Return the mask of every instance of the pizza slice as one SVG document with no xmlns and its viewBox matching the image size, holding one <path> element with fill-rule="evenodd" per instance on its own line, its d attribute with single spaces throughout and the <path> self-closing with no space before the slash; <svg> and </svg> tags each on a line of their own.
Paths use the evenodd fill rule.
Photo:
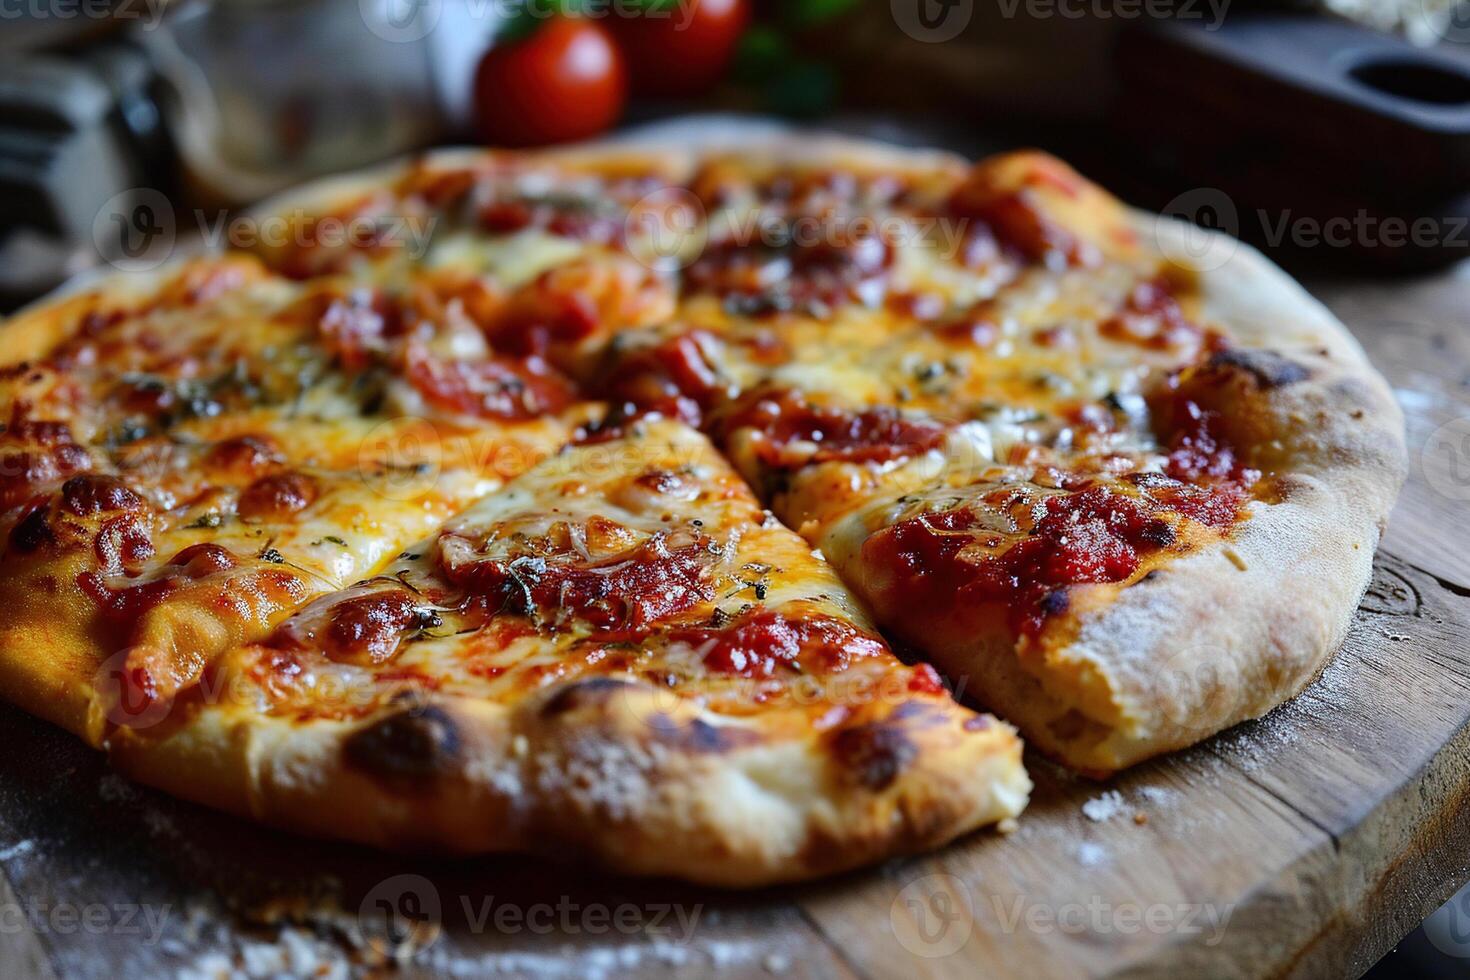
<svg viewBox="0 0 1470 980">
<path fill-rule="evenodd" d="M 136 703 L 130 723 L 117 689 L 89 688 L 95 711 L 120 722 L 90 736 L 122 771 L 172 792 L 295 829 L 400 848 L 588 854 L 609 867 L 738 886 L 802 878 L 941 843 L 967 830 L 1018 815 L 1030 787 L 1011 728 L 954 703 L 931 668 L 902 665 L 825 563 L 765 511 L 701 435 L 676 422 L 637 426 L 619 438 L 573 446 L 484 498 L 369 580 L 308 603 L 259 643 L 241 645 L 213 662 L 196 684 L 170 693 L 166 704 Z"/>
<path fill-rule="evenodd" d="M 950 676 L 972 678 L 979 699 L 1018 725 L 1032 745 L 1083 772 L 1102 776 L 1268 712 L 1309 683 L 1341 642 L 1371 571 L 1372 555 L 1404 471 L 1402 420 L 1388 390 L 1325 311 L 1299 291 L 1276 300 L 1292 317 L 1257 319 L 1235 299 L 1240 279 L 1259 275 L 1255 254 L 1242 251 L 1225 275 L 1205 274 L 1197 298 L 1203 317 L 1229 326 L 1182 368 L 1151 377 L 1125 402 L 1097 406 L 1048 438 L 1002 442 L 990 431 L 990 452 L 966 457 L 922 487 L 872 489 L 859 504 L 823 525 L 816 542 L 889 631 L 911 642 Z"/>
</svg>

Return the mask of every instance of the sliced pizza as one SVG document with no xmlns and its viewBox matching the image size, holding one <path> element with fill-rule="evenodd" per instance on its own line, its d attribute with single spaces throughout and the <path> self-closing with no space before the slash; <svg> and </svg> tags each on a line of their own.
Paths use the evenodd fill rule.
<svg viewBox="0 0 1470 980">
<path fill-rule="evenodd" d="M 980 161 L 805 137 L 712 148 L 598 147 L 530 154 L 455 151 L 309 187 L 261 209 L 262 227 L 287 231 L 248 255 L 207 256 L 73 290 L 8 322 L 0 378 L 0 694 L 106 748 L 121 769 L 174 792 L 289 827 L 396 847 L 583 852 L 622 870 L 738 885 L 802 878 L 936 843 L 1019 812 L 1028 788 L 1011 728 L 954 704 L 928 662 L 1021 727 L 1034 745 L 1077 769 L 1100 776 L 1265 712 L 1305 685 L 1341 640 L 1405 466 L 1402 421 L 1386 388 L 1343 327 L 1280 272 L 1244 246 L 1134 213 L 1056 159 L 1026 151 Z M 882 637 L 900 638 L 923 664 L 900 663 Z"/>
<path fill-rule="evenodd" d="M 285 619 L 260 643 L 240 646 L 213 662 L 197 686 L 176 693 L 168 710 L 139 707 L 143 725 L 119 724 L 100 738 L 121 770 L 176 793 L 292 828 L 399 848 L 587 854 L 609 867 L 736 886 L 803 878 L 942 843 L 966 830 L 1017 816 L 1030 789 L 1012 728 L 955 704 L 931 668 L 900 663 L 826 564 L 764 510 L 703 437 L 677 422 L 654 422 L 613 440 L 573 446 L 479 501 L 369 580 L 320 598 Z"/>
</svg>

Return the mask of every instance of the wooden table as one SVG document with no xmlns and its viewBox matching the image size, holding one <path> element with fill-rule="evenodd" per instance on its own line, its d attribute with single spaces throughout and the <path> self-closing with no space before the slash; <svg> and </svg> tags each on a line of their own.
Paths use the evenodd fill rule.
<svg viewBox="0 0 1470 980">
<path fill-rule="evenodd" d="M 0 976 L 150 977 L 232 962 L 295 973 L 380 962 L 385 944 L 362 936 L 357 911 L 384 899 L 442 920 L 442 928 L 423 928 L 408 974 L 597 976 L 691 974 L 895 977 L 1345 975 L 1364 971 L 1470 875 L 1470 506 L 1470 269 L 1469 265 L 1451 273 L 1391 282 L 1308 281 L 1357 334 L 1396 389 L 1407 413 L 1412 472 L 1377 560 L 1375 578 L 1342 654 L 1311 689 L 1267 718 L 1101 785 L 1077 779 L 1037 758 L 1028 761 L 1038 788 L 1016 834 L 978 833 L 942 852 L 802 887 L 747 894 L 711 894 L 672 883 L 611 880 L 519 859 L 431 863 L 273 833 L 128 784 L 72 739 L 11 709 L 0 710 Z"/>
</svg>

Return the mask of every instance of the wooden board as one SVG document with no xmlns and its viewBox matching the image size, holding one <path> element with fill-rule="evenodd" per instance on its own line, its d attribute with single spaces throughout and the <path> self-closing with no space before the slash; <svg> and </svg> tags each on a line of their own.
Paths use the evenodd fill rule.
<svg viewBox="0 0 1470 980">
<path fill-rule="evenodd" d="M 711 894 L 674 883 L 609 879 L 520 859 L 425 861 L 276 834 L 131 785 L 71 738 L 8 708 L 0 710 L 0 975 L 68 978 L 194 975 L 233 965 L 252 975 L 358 972 L 395 954 L 407 975 L 973 977 L 1349 975 L 1362 972 L 1470 875 L 1470 534 L 1464 526 L 1470 474 L 1470 415 L 1470 267 L 1430 278 L 1378 284 L 1308 281 L 1360 337 L 1398 392 L 1409 418 L 1412 473 L 1377 561 L 1375 577 L 1344 650 L 1316 685 L 1270 716 L 1103 785 L 1077 779 L 1039 759 L 1028 759 L 1038 790 L 1015 835 L 976 834 L 941 852 L 806 886 L 746 894 Z M 383 940 L 382 901 L 427 920 L 396 947 Z"/>
</svg>

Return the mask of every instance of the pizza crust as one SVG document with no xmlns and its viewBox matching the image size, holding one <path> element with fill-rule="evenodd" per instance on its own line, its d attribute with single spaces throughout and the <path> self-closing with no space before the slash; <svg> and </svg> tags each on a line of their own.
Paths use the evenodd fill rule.
<svg viewBox="0 0 1470 980">
<path fill-rule="evenodd" d="M 567 860 L 582 856 L 619 872 L 679 877 L 719 886 L 744 887 L 804 879 L 855 867 L 885 856 L 933 849 L 973 826 L 1011 819 L 1024 807 L 1030 786 L 1020 762 L 1020 744 L 1009 727 L 991 720 L 988 731 L 974 728 L 974 716 L 954 704 L 929 701 L 877 707 L 868 722 L 884 744 L 911 745 L 912 760 L 898 779 L 880 789 L 854 784 L 854 775 L 802 718 L 761 717 L 746 725 L 675 701 L 644 685 L 598 679 L 558 685 L 512 708 L 461 698 L 437 698 L 362 722 L 319 721 L 302 725 L 256 715 L 207 710 L 163 741 L 120 731 L 107 746 L 112 763 L 126 775 L 183 797 L 291 830 L 402 851 L 464 854 L 521 851 Z M 369 745 L 390 761 L 372 772 L 353 765 L 353 745 Z"/>
<path fill-rule="evenodd" d="M 1359 345 L 1326 309 L 1254 249 L 1231 241 L 1225 263 L 1199 272 L 1206 320 L 1225 324 L 1241 347 L 1274 352 L 1260 362 L 1229 366 L 1218 381 L 1229 439 L 1286 479 L 1284 500 L 1256 504 L 1235 536 L 1165 568 L 1151 581 L 1124 591 L 1116 600 L 1082 621 L 1075 642 L 1047 656 L 1106 685 L 1118 718 L 1100 741 L 1061 737 L 1050 748 L 1080 769 L 1111 771 L 1190 743 L 1273 709 L 1312 681 L 1339 647 L 1371 575 L 1374 551 L 1407 470 L 1403 417 L 1385 381 L 1371 369 Z M 1168 219 L 1153 219 L 1161 239 L 1189 233 Z"/>
<path fill-rule="evenodd" d="M 83 272 L 48 294 L 25 305 L 3 322 L 5 344 L 0 353 L 0 367 L 7 367 L 40 358 L 72 335 L 77 319 L 90 309 L 95 296 L 115 297 L 121 300 L 148 296 L 174 276 L 194 257 L 192 253 L 169 259 L 154 269 L 128 273 L 99 268 Z"/>
</svg>

